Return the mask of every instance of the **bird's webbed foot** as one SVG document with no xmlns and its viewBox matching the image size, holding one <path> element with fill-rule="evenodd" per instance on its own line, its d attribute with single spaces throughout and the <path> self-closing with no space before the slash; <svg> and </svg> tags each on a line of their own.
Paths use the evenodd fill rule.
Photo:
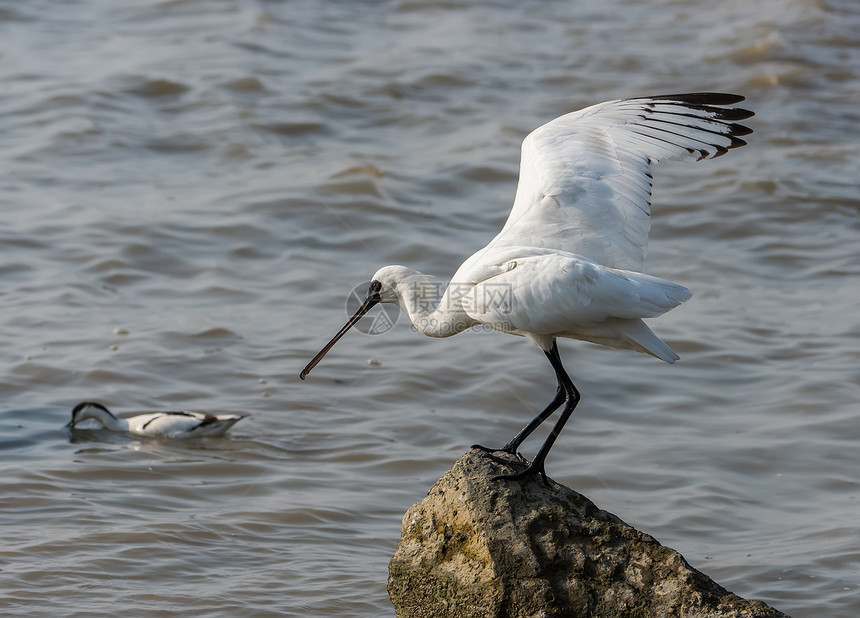
<svg viewBox="0 0 860 618">
<path fill-rule="evenodd" d="M 516 446 L 512 446 L 510 443 L 500 448 L 493 448 L 475 444 L 471 448 L 478 449 L 486 453 L 486 457 L 498 463 L 509 465 L 528 465 L 529 461 L 516 450 Z M 512 461 L 508 459 L 500 457 L 494 455 L 495 452 L 503 452 L 516 457 L 518 461 Z"/>
<path fill-rule="evenodd" d="M 507 444 L 501 448 L 492 448 L 478 444 L 473 444 L 472 447 L 484 452 L 484 457 L 499 464 L 507 466 L 521 466 L 525 467 L 529 465 L 529 460 L 524 457 L 514 446 Z M 513 460 L 506 457 L 500 457 L 492 453 L 506 453 L 517 458 Z"/>
<path fill-rule="evenodd" d="M 522 470 L 514 474 L 508 475 L 501 475 L 494 477 L 494 480 L 524 480 L 539 475 L 546 487 L 551 487 L 551 485 L 546 474 L 543 461 L 532 461 Z"/>
</svg>

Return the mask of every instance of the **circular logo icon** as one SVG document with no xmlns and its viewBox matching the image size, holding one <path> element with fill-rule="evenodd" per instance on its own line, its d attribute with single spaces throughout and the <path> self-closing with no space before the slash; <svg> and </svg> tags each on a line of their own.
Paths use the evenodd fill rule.
<svg viewBox="0 0 860 618">
<path fill-rule="evenodd" d="M 391 303 L 379 303 L 355 324 L 354 329 L 368 335 L 378 335 L 387 332 L 395 325 L 400 313 L 398 305 Z M 346 300 L 345 307 L 347 317 L 352 317 L 363 303 L 368 289 L 371 283 L 369 281 L 358 285 L 350 292 Z"/>
</svg>

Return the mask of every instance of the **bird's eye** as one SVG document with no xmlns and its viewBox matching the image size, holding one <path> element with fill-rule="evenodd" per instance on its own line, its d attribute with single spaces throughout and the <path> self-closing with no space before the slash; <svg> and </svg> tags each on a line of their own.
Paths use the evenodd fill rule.
<svg viewBox="0 0 860 618">
<path fill-rule="evenodd" d="M 382 286 L 381 282 L 377 281 L 373 281 L 370 286 L 370 291 L 375 293 L 380 291 Z"/>
</svg>

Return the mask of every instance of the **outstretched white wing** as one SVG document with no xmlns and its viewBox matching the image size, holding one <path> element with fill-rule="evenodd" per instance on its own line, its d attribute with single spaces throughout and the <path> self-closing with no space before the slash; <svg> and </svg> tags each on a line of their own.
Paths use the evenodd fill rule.
<svg viewBox="0 0 860 618">
<path fill-rule="evenodd" d="M 598 104 L 560 117 L 534 130 L 523 142 L 519 183 L 513 207 L 505 226 L 489 247 L 528 246 L 562 250 L 578 254 L 610 267 L 640 271 L 644 263 L 650 226 L 651 164 L 664 160 L 714 158 L 747 143 L 738 137 L 753 132 L 749 128 L 733 122 L 751 117 L 754 112 L 725 106 L 740 102 L 744 96 L 716 93 L 693 93 L 618 100 Z"/>
</svg>

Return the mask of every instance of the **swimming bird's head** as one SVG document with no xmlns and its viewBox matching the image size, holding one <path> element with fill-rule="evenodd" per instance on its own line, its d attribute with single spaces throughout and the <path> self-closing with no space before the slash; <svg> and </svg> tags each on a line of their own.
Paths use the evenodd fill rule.
<svg viewBox="0 0 860 618">
<path fill-rule="evenodd" d="M 78 423 L 91 418 L 94 418 L 100 421 L 105 417 L 111 417 L 115 418 L 113 414 L 104 406 L 96 402 L 89 401 L 85 401 L 80 403 L 73 408 L 71 421 L 66 426 L 73 429 Z"/>
<path fill-rule="evenodd" d="M 387 266 L 378 270 L 374 275 L 361 306 L 340 330 L 307 365 L 300 374 L 300 378 L 304 379 L 343 335 L 363 317 L 371 308 L 380 303 L 400 303 L 401 297 L 399 287 L 408 274 L 416 272 L 403 266 Z"/>
</svg>

